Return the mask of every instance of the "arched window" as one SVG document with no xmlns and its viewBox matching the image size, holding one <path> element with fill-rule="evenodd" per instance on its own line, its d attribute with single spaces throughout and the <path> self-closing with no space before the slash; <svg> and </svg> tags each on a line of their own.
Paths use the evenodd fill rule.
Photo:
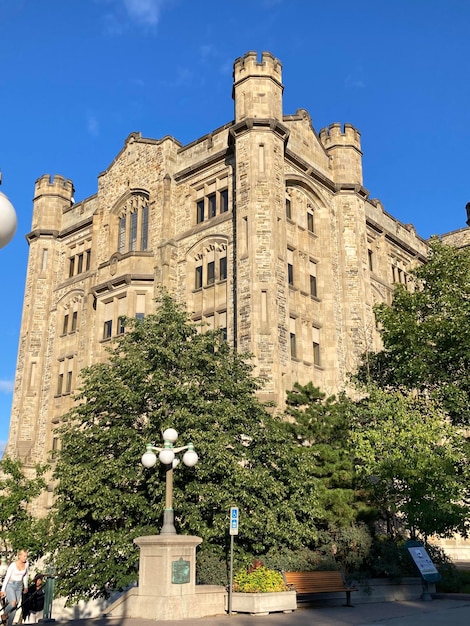
<svg viewBox="0 0 470 626">
<path fill-rule="evenodd" d="M 122 254 L 132 251 L 148 251 L 149 219 L 148 195 L 143 192 L 135 192 L 130 195 L 120 207 L 118 214 L 118 239 L 117 244 L 118 252 Z"/>
</svg>

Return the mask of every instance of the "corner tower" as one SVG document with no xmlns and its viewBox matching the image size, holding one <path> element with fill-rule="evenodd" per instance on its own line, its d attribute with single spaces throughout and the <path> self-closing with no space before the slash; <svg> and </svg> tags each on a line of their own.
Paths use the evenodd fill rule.
<svg viewBox="0 0 470 626">
<path fill-rule="evenodd" d="M 233 75 L 233 97 L 235 104 L 235 123 L 247 118 L 259 118 L 266 119 L 271 118 L 282 120 L 282 96 L 283 92 L 282 77 L 282 64 L 270 52 L 263 52 L 259 62 L 256 52 L 250 51 L 235 61 Z"/>
</svg>

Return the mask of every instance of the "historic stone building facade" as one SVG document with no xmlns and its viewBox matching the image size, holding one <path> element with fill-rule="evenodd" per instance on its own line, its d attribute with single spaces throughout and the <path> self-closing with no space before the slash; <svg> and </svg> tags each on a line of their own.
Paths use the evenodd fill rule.
<svg viewBox="0 0 470 626">
<path fill-rule="evenodd" d="M 75 203 L 73 182 L 58 175 L 40 177 L 36 183 L 31 231 L 28 235 L 29 257 L 9 441 L 6 452 L 31 464 L 45 460 L 57 444 L 53 428 L 70 406 L 81 368 L 105 358 L 105 346 L 122 331 L 122 316 L 143 316 L 154 311 L 157 289 L 162 284 L 189 308 L 192 318 L 223 329 L 228 341 L 241 351 L 254 353 L 257 374 L 266 382 L 261 397 L 283 406 L 286 388 L 311 381 L 329 394 L 344 387 L 347 374 L 355 369 L 360 353 L 380 347 L 372 311 L 373 303 L 390 300 L 394 282 L 406 282 L 409 269 L 426 258 L 427 246 L 410 225 L 403 225 L 386 212 L 379 201 L 371 199 L 363 184 L 360 133 L 352 126 L 335 123 L 317 133 L 306 110 L 283 115 L 281 63 L 269 53 L 249 53 L 235 61 L 233 77 L 234 120 L 184 147 L 170 135 L 156 141 L 133 132 L 107 170 L 99 175 L 97 194 Z"/>
</svg>

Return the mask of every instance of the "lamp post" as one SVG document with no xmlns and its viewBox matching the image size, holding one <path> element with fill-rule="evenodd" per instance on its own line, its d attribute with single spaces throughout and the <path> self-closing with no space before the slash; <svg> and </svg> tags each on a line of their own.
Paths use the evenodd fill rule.
<svg viewBox="0 0 470 626">
<path fill-rule="evenodd" d="M 185 450 L 185 452 L 182 458 L 184 464 L 189 467 L 193 467 L 198 462 L 198 456 L 192 443 L 185 446 L 175 448 L 173 444 L 177 441 L 178 434 L 175 429 L 169 428 L 164 431 L 163 435 L 164 443 L 163 447 L 157 447 L 147 443 L 146 450 L 141 459 L 142 464 L 147 468 L 155 466 L 157 459 L 155 452 L 159 453 L 158 457 L 161 463 L 165 466 L 166 474 L 165 506 L 163 524 L 160 534 L 176 534 L 174 523 L 173 496 L 173 469 L 176 468 L 179 462 L 175 455 Z"/>
<path fill-rule="evenodd" d="M 2 248 L 8 244 L 15 234 L 17 226 L 17 217 L 13 206 L 7 196 L 0 192 L 0 248 Z M 1 171 L 0 173 L 0 186 L 1 184 Z"/>
</svg>

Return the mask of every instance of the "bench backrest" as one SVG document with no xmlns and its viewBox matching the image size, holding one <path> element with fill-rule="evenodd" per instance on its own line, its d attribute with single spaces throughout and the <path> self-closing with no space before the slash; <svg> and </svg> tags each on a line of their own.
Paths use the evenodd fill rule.
<svg viewBox="0 0 470 626">
<path fill-rule="evenodd" d="M 285 572 L 284 577 L 286 584 L 290 584 L 294 585 L 298 593 L 315 593 L 331 591 L 340 591 L 346 589 L 341 571 L 312 571 L 310 572 Z"/>
</svg>

